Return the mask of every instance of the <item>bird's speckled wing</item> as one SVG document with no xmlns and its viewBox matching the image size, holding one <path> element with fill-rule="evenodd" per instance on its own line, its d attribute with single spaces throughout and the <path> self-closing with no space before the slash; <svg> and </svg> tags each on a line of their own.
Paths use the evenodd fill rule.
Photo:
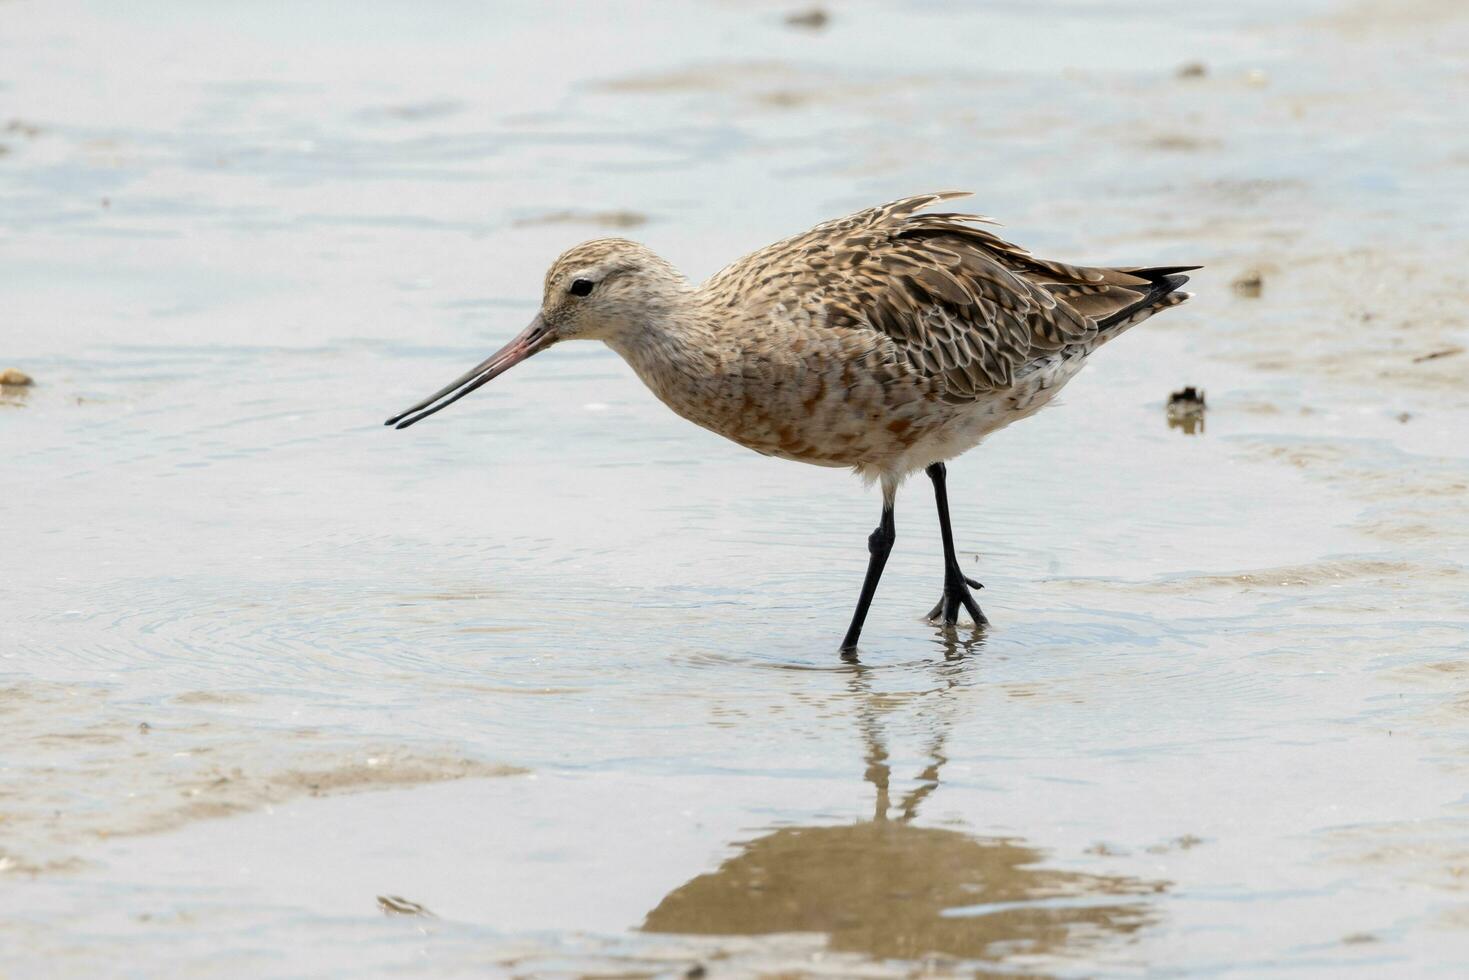
<svg viewBox="0 0 1469 980">
<path fill-rule="evenodd" d="M 825 330 L 872 330 L 879 346 L 891 342 L 892 355 L 915 372 L 942 382 L 942 398 L 963 403 L 990 391 L 1008 388 L 1027 363 L 1071 345 L 1091 343 L 1097 337 L 1099 322 L 1147 298 L 1156 281 L 1128 270 L 1078 267 L 1039 259 L 979 226 L 989 220 L 975 215 L 923 212 L 931 204 L 966 194 L 942 193 L 906 198 L 828 222 L 741 259 L 712 278 L 703 288 L 714 302 L 726 295 L 752 312 L 799 311 L 818 320 Z"/>
</svg>

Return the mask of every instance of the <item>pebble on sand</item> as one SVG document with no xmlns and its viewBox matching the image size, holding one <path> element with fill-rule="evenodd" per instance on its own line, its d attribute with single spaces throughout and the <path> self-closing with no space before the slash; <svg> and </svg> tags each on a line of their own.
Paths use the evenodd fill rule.
<svg viewBox="0 0 1469 980">
<path fill-rule="evenodd" d="M 614 228 L 631 228 L 645 224 L 648 220 L 647 216 L 639 212 L 629 210 L 583 211 L 561 210 L 518 219 L 513 223 L 518 227 L 563 224 L 586 224 Z"/>
<path fill-rule="evenodd" d="M 18 387 L 29 386 L 33 384 L 33 379 L 28 375 L 18 369 L 12 368 L 0 370 L 0 386 L 11 386 Z"/>
<path fill-rule="evenodd" d="M 387 915 L 413 915 L 435 917 L 433 913 L 420 904 L 397 895 L 380 895 L 376 897 L 378 906 Z"/>
<path fill-rule="evenodd" d="M 830 15 L 822 8 L 818 6 L 788 14 L 785 19 L 787 25 L 794 27 L 818 30 L 826 26 L 830 19 Z"/>
<path fill-rule="evenodd" d="M 1460 346 L 1454 345 L 1434 350 L 1429 352 L 1412 358 L 1413 363 L 1422 363 L 1442 358 L 1449 357 L 1464 353 L 1465 349 Z"/>
<path fill-rule="evenodd" d="M 1167 403 L 1167 415 L 1169 428 L 1181 428 L 1186 435 L 1192 435 L 1203 430 L 1206 403 L 1203 391 L 1193 386 L 1188 386 L 1171 393 Z"/>
<path fill-rule="evenodd" d="M 1250 269 L 1241 273 L 1231 284 L 1234 291 L 1239 296 L 1251 298 L 1257 298 L 1262 294 L 1264 278 L 1262 272 L 1257 269 Z"/>
</svg>

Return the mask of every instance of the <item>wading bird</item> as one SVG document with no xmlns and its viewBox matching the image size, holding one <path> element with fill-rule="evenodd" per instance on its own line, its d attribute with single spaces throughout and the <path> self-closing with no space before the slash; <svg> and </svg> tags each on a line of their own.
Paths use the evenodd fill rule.
<svg viewBox="0 0 1469 980">
<path fill-rule="evenodd" d="M 619 354 L 659 399 L 679 415 L 759 453 L 818 465 L 848 467 L 882 487 L 881 522 L 868 538 L 869 566 L 841 651 L 852 654 L 895 537 L 894 499 L 904 477 L 923 468 L 934 485 L 945 563 L 943 593 L 928 617 L 953 626 L 962 606 L 980 627 L 987 622 L 958 563 L 947 502 L 945 462 L 976 446 L 984 437 L 1044 407 L 1098 347 L 1160 310 L 1184 302 L 1185 268 L 1111 268 L 1078 266 L 1040 259 L 980 226 L 991 222 L 981 216 L 923 210 L 964 193 L 912 196 L 828 222 L 739 259 L 699 286 L 692 284 L 666 261 L 638 243 L 614 238 L 587 241 L 561 254 L 545 276 L 541 311 L 524 331 L 465 375 L 386 423 L 404 429 L 458 400 L 529 357 L 565 339 L 601 340 Z"/>
</svg>

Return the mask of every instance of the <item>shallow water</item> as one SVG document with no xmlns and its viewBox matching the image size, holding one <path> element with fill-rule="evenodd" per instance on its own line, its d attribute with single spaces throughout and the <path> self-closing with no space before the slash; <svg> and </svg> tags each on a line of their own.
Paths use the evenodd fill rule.
<svg viewBox="0 0 1469 980">
<path fill-rule="evenodd" d="M 0 972 L 289 975 L 418 969 L 514 975 L 813 974 L 1458 973 L 1469 954 L 1466 685 L 1469 332 L 1463 319 L 1469 23 L 1453 3 L 1250 5 L 1209 11 L 1167 5 L 852 3 L 817 31 L 788 27 L 785 6 L 697 4 L 394 7 L 257 5 L 205 15 L 172 5 L 0 5 L 0 357 L 38 380 L 0 395 L 5 560 L 0 571 Z M 862 576 L 878 498 L 846 474 L 760 458 L 673 418 L 601 347 L 558 347 L 407 433 L 379 423 L 480 359 L 533 315 L 544 267 L 568 243 L 604 233 L 637 236 L 695 276 L 816 220 L 905 193 L 961 186 L 1036 252 L 1090 262 L 1204 263 L 1195 301 L 1110 345 L 1052 408 L 950 466 L 959 545 L 994 627 L 982 634 L 920 623 L 942 585 L 936 522 L 921 480 L 899 495 L 897 543 L 854 666 L 834 654 Z M 1162 403 L 1184 383 L 1205 387 L 1210 408 L 1202 435 L 1168 427 Z M 383 915 L 377 896 L 403 896 L 434 915 Z M 1265 270 L 1258 299 L 1228 287 L 1246 266 Z"/>
</svg>

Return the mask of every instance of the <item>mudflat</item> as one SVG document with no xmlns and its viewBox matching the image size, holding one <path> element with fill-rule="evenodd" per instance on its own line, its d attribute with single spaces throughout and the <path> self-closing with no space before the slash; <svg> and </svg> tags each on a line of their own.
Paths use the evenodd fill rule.
<svg viewBox="0 0 1469 980">
<path fill-rule="evenodd" d="M 779 6 L 497 4 L 494 13 L 367 4 L 232 9 L 0 3 L 0 363 L 34 382 L 0 387 L 0 974 L 288 975 L 426 970 L 483 975 L 789 975 L 1256 973 L 1310 976 L 1457 974 L 1468 956 L 1469 488 L 1469 213 L 1469 17 L 1458 2 L 1179 5 L 1148 2 L 1123 15 L 1086 5 L 996 7 L 892 2 L 830 7 L 819 23 Z M 937 528 L 923 488 L 910 486 L 858 666 L 834 656 L 862 571 L 878 495 L 845 474 L 757 457 L 669 415 L 609 350 L 558 347 L 406 434 L 379 423 L 502 343 L 534 313 L 546 263 L 580 237 L 636 236 L 694 276 L 817 221 L 906 194 L 958 188 L 1039 254 L 1084 263 L 1202 263 L 1191 302 L 1102 350 L 1056 404 L 949 466 L 960 553 L 994 627 L 950 632 L 921 623 L 943 580 Z M 1166 407 L 1185 385 L 1205 391 L 1207 412 L 1185 427 Z"/>
</svg>

